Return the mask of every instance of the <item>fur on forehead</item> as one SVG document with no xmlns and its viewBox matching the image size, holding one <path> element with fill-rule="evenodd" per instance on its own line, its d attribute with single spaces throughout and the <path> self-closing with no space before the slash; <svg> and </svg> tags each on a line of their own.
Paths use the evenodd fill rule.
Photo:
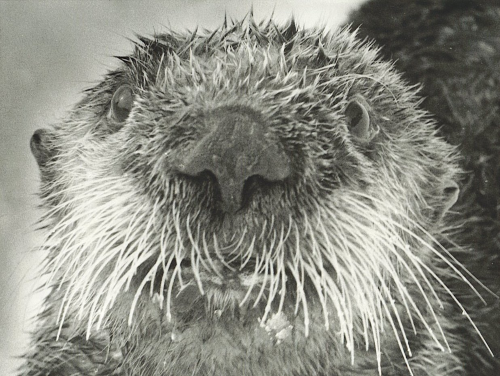
<svg viewBox="0 0 500 376">
<path fill-rule="evenodd" d="M 230 24 L 226 22 L 214 31 L 197 29 L 193 31 L 179 32 L 171 31 L 150 37 L 138 36 L 133 55 L 117 57 L 126 64 L 123 73 L 140 87 L 149 87 L 161 78 L 164 68 L 169 68 L 168 63 L 179 66 L 187 66 L 191 70 L 184 72 L 189 75 L 198 63 L 203 67 L 203 62 L 224 61 L 224 68 L 231 68 L 231 64 L 250 68 L 248 73 L 264 76 L 272 72 L 275 78 L 277 73 L 281 73 L 281 78 L 291 71 L 300 72 L 306 70 L 311 75 L 328 72 L 329 76 L 340 76 L 356 74 L 369 74 L 382 70 L 388 70 L 389 64 L 373 64 L 377 59 L 378 49 L 371 44 L 356 38 L 356 33 L 346 28 L 329 31 L 323 28 L 315 28 L 307 29 L 298 27 L 293 19 L 281 26 L 271 20 L 257 24 L 251 17 L 240 21 L 235 21 Z M 350 51 L 361 50 L 352 57 Z"/>
</svg>

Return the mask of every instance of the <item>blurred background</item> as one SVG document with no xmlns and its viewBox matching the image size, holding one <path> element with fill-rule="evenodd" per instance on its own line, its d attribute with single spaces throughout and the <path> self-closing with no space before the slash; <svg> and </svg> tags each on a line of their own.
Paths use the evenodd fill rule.
<svg viewBox="0 0 500 376">
<path fill-rule="evenodd" d="M 41 283 L 38 275 L 43 253 L 35 250 L 42 240 L 42 233 L 35 231 L 37 218 L 42 214 L 37 207 L 38 171 L 29 149 L 29 139 L 34 130 L 58 122 L 79 98 L 82 90 L 95 84 L 105 72 L 115 67 L 116 63 L 112 56 L 130 53 L 133 45 L 127 38 L 134 38 L 135 33 L 150 35 L 169 27 L 176 29 L 194 29 L 196 25 L 213 29 L 221 24 L 225 13 L 231 18 L 242 18 L 253 7 L 256 20 L 268 19 L 273 11 L 275 21 L 284 22 L 293 15 L 299 24 L 307 26 L 321 25 L 332 29 L 347 20 L 349 12 L 365 0 L 247 0 L 180 0 L 146 1 L 119 0 L 113 1 L 0 0 L 0 281 L 0 375 L 13 375 L 20 362 L 18 358 L 27 347 L 29 331 L 33 329 L 34 319 L 41 306 L 44 291 L 36 291 Z"/>
</svg>

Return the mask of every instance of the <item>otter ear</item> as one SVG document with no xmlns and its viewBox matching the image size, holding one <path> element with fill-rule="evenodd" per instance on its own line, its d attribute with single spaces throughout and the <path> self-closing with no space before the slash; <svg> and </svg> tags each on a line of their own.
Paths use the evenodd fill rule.
<svg viewBox="0 0 500 376">
<path fill-rule="evenodd" d="M 53 136 L 49 130 L 45 129 L 39 129 L 34 132 L 31 138 L 30 143 L 30 147 L 31 151 L 35 158 L 40 168 L 44 168 L 49 160 L 56 154 L 55 149 L 52 143 Z"/>
<path fill-rule="evenodd" d="M 458 185 L 455 181 L 451 180 L 450 180 L 445 183 L 445 184 L 443 188 L 443 193 L 445 200 L 443 204 L 442 212 L 441 215 L 444 215 L 457 201 L 459 196 L 460 190 Z"/>
<path fill-rule="evenodd" d="M 368 111 L 368 105 L 364 99 L 361 96 L 357 95 L 349 101 L 346 107 L 345 111 L 345 115 L 347 119 L 347 124 L 350 132 L 354 139 L 364 142 L 369 141 L 370 135 L 370 117 Z"/>
<path fill-rule="evenodd" d="M 436 222 L 440 221 L 443 217 L 451 208 L 458 200 L 460 190 L 458 184 L 452 180 L 448 180 L 443 183 L 442 189 L 442 193 L 443 201 L 434 211 L 434 221 Z"/>
</svg>

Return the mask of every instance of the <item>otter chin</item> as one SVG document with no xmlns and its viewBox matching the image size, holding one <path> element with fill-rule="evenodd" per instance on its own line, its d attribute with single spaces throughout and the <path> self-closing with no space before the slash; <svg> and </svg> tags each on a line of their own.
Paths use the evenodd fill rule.
<svg viewBox="0 0 500 376">
<path fill-rule="evenodd" d="M 283 26 L 271 22 L 257 24 L 251 17 L 207 32 L 169 32 L 137 40 L 133 54 L 119 57 L 120 66 L 88 91 L 62 122 L 34 133 L 30 144 L 41 173 L 41 196 L 46 212 L 42 222 L 47 234 L 45 242 L 48 298 L 21 375 L 427 375 L 447 375 L 463 368 L 460 355 L 467 347 L 456 332 L 463 329 L 488 348 L 466 305 L 449 286 L 449 280 L 461 280 L 475 302 L 482 300 L 472 277 L 452 254 L 466 251 L 452 238 L 462 222 L 450 210 L 457 200 L 461 173 L 456 150 L 438 136 L 433 118 L 419 107 L 418 88 L 408 85 L 372 44 L 358 40 L 350 30 L 301 29 L 292 21 Z"/>
</svg>

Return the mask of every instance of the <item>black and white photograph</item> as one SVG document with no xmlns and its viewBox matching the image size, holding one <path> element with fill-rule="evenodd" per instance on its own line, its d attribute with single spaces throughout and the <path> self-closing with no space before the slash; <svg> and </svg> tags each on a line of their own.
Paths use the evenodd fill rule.
<svg viewBox="0 0 500 376">
<path fill-rule="evenodd" d="M 0 0 L 0 375 L 13 376 L 500 376 L 500 0 L 90 0 Z"/>
</svg>

